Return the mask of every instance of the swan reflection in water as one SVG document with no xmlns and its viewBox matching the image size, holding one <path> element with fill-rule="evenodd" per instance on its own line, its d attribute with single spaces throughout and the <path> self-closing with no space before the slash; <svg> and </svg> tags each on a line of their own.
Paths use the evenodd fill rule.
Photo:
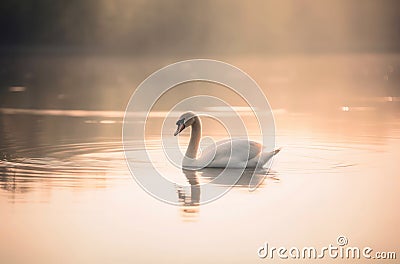
<svg viewBox="0 0 400 264">
<path fill-rule="evenodd" d="M 239 169 L 209 168 L 204 168 L 200 170 L 191 170 L 181 169 L 190 185 L 189 187 L 179 186 L 177 187 L 177 191 L 179 202 L 181 203 L 180 210 L 186 221 L 195 220 L 199 212 L 201 197 L 201 183 L 209 183 L 214 185 L 223 187 L 230 186 L 231 182 L 224 177 L 217 177 L 225 171 L 228 175 L 231 170 L 233 175 Z M 265 187 L 265 180 L 269 179 L 275 181 L 279 181 L 276 172 L 263 168 L 258 169 L 245 169 L 236 184 L 231 187 L 238 188 L 248 189 L 250 182 L 255 182 L 259 183 L 258 187 Z"/>
</svg>

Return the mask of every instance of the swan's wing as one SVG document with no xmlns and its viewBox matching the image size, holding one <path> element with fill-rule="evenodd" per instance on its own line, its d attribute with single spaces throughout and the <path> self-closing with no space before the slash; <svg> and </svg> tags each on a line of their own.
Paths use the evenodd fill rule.
<svg viewBox="0 0 400 264">
<path fill-rule="evenodd" d="M 262 149 L 262 145 L 261 144 L 254 141 L 245 140 L 241 139 L 242 140 L 234 140 L 232 146 L 233 151 L 233 155 L 238 155 L 235 153 L 240 153 L 249 160 L 254 158 L 261 153 Z M 247 148 L 248 150 L 248 156 L 247 153 Z"/>
<path fill-rule="evenodd" d="M 202 157 L 209 157 L 209 155 L 215 155 L 211 162 L 217 163 L 222 165 L 231 162 L 245 163 L 259 155 L 262 150 L 262 145 L 256 142 L 243 139 L 235 139 L 233 140 L 224 140 L 216 142 L 216 146 L 212 145 L 205 148 L 202 154 Z"/>
</svg>

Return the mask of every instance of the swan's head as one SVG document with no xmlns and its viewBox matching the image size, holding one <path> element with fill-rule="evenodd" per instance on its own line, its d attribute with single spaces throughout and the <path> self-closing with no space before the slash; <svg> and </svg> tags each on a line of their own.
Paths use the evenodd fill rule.
<svg viewBox="0 0 400 264">
<path fill-rule="evenodd" d="M 178 135 L 178 134 L 186 128 L 192 125 L 196 122 L 198 118 L 197 115 L 192 112 L 186 112 L 180 116 L 177 122 L 176 121 L 177 128 L 176 133 L 175 131 L 174 136 Z"/>
</svg>

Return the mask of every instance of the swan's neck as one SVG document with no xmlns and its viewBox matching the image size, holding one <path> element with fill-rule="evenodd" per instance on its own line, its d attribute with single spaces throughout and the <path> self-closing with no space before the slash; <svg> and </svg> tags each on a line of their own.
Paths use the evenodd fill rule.
<svg viewBox="0 0 400 264">
<path fill-rule="evenodd" d="M 196 159 L 199 146 L 199 144 L 201 136 L 201 123 L 198 117 L 194 117 L 195 119 L 191 127 L 191 135 L 188 148 L 187 149 L 185 156 L 192 159 Z"/>
</svg>

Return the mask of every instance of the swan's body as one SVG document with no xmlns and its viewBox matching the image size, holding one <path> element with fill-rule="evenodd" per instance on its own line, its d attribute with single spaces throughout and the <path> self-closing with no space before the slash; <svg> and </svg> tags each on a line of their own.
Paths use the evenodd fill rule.
<svg viewBox="0 0 400 264">
<path fill-rule="evenodd" d="M 256 168 L 264 166 L 272 157 L 280 151 L 280 149 L 268 152 L 264 148 L 260 143 L 245 139 L 231 139 L 219 141 L 214 144 L 209 146 L 202 150 L 201 155 L 197 158 L 197 154 L 201 137 L 201 123 L 200 118 L 190 111 L 181 116 L 177 123 L 178 127 L 174 135 L 178 135 L 182 130 L 189 126 L 192 127 L 189 145 L 182 163 L 184 168 L 202 168 L 206 167 L 215 168 Z"/>
</svg>

